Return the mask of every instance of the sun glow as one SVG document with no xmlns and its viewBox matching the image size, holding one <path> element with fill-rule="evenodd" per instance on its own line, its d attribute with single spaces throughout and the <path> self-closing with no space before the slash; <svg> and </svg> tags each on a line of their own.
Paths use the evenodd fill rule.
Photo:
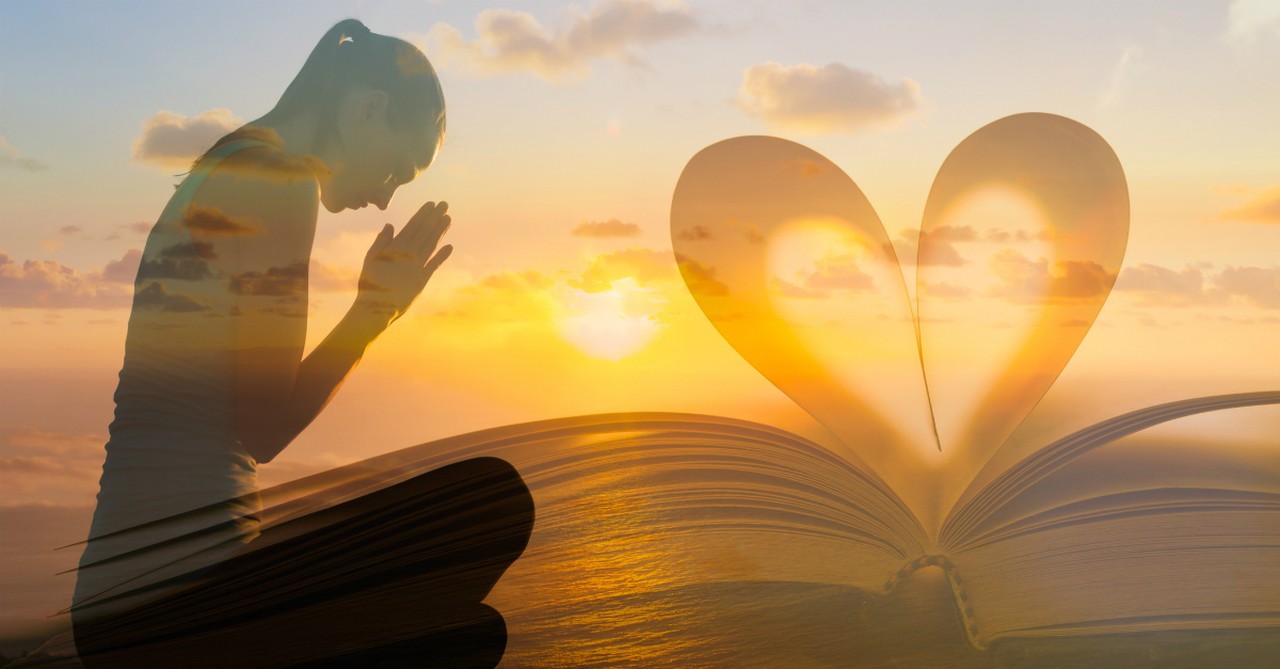
<svg viewBox="0 0 1280 669">
<path fill-rule="evenodd" d="M 640 350 L 654 337 L 661 325 L 655 316 L 657 303 L 661 301 L 651 289 L 641 288 L 634 279 L 628 277 L 611 282 L 611 289 L 592 292 L 577 289 L 568 289 L 563 297 L 564 314 L 559 323 L 560 334 L 569 342 L 588 355 L 602 359 L 619 360 Z"/>
</svg>

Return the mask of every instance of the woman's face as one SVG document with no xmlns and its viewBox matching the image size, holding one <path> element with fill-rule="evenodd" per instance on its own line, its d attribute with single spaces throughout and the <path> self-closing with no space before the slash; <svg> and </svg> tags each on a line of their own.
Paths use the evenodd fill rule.
<svg viewBox="0 0 1280 669">
<path fill-rule="evenodd" d="M 330 171 L 327 178 L 321 180 L 321 201 L 327 210 L 334 213 L 347 209 L 357 209 L 372 204 L 384 211 L 397 188 L 411 181 L 433 161 L 441 139 L 439 128 L 413 128 L 413 124 L 392 122 L 395 114 L 388 96 L 383 91 L 353 91 L 339 110 L 338 125 L 338 143 L 328 151 L 325 161 Z"/>
</svg>

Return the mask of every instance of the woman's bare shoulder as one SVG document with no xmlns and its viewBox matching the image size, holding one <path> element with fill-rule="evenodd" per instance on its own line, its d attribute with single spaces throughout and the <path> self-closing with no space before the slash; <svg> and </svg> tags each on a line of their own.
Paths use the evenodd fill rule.
<svg viewBox="0 0 1280 669">
<path fill-rule="evenodd" d="M 228 271 L 263 271 L 275 267 L 288 267 L 307 262 L 314 237 L 319 204 L 319 183 L 307 160 L 290 157 L 274 147 L 252 146 L 237 151 L 213 166 L 186 207 L 183 215 L 185 227 L 193 240 L 203 242 L 215 253 Z"/>
<path fill-rule="evenodd" d="M 291 186 L 301 183 L 316 184 L 320 175 L 325 168 L 321 160 L 309 155 L 294 155 L 286 153 L 276 146 L 258 143 L 236 151 L 225 158 L 217 165 L 211 177 L 215 175 L 232 176 L 247 182 L 269 185 Z"/>
<path fill-rule="evenodd" d="M 314 228 L 319 205 L 319 185 L 314 158 L 290 156 L 273 147 L 255 146 L 239 150 L 214 166 L 191 199 L 186 216 L 188 228 L 194 236 L 276 237 L 281 233 L 295 234 L 305 233 L 308 244 Z"/>
</svg>

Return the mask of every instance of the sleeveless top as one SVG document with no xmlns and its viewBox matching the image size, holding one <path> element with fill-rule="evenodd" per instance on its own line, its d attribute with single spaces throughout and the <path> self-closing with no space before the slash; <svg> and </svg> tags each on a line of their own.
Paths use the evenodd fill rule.
<svg viewBox="0 0 1280 669">
<path fill-rule="evenodd" d="M 235 433 L 235 298 L 228 278 L 217 267 L 214 245 L 194 239 L 189 230 L 200 214 L 190 204 L 201 184 L 225 157 L 250 146 L 272 146 L 256 139 L 227 142 L 210 153 L 179 185 L 148 237 L 137 276 L 122 369 L 114 399 L 116 404 L 89 540 L 81 558 L 72 609 L 78 617 L 120 611 L 163 594 L 183 580 L 224 560 L 257 535 L 261 507 L 257 494 L 257 463 L 240 444 Z"/>
</svg>

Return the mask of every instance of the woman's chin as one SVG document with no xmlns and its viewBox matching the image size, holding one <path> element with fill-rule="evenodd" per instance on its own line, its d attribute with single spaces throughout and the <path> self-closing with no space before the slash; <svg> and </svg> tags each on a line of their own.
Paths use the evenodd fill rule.
<svg viewBox="0 0 1280 669">
<path fill-rule="evenodd" d="M 322 205 L 331 213 L 338 213 L 347 210 L 355 211 L 368 206 L 369 202 L 366 200 L 361 200 L 356 197 L 344 202 L 337 202 L 321 198 Z"/>
</svg>

